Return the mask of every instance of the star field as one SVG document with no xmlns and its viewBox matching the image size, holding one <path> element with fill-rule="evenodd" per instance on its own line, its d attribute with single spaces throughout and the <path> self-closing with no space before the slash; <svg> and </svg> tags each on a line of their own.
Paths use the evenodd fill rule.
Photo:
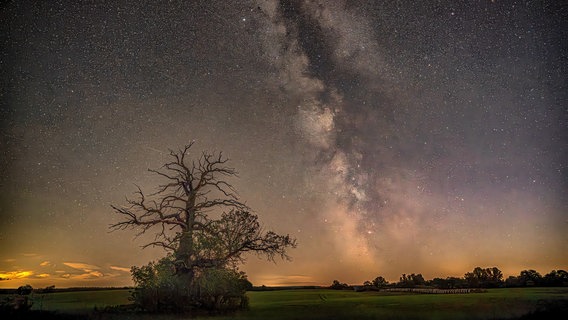
<svg viewBox="0 0 568 320">
<path fill-rule="evenodd" d="M 422 273 L 426 278 L 462 275 L 475 267 L 497 266 L 507 275 L 529 268 L 543 272 L 567 268 L 567 173 L 567 8 L 558 2 L 480 1 L 475 3 L 395 1 L 349 1 L 249 0 L 245 1 L 96 2 L 82 5 L 72 1 L 13 1 L 1 7 L 0 184 L 0 271 L 2 288 L 30 283 L 34 286 L 130 285 L 129 268 L 163 256 L 158 249 L 138 249 L 145 241 L 127 232 L 108 232 L 108 225 L 117 220 L 109 204 L 120 204 L 135 191 L 135 184 L 150 192 L 161 180 L 146 170 L 162 166 L 169 151 L 194 140 L 196 150 L 223 150 L 240 175 L 233 183 L 240 195 L 259 215 L 264 227 L 299 238 L 292 262 L 268 263 L 252 258 L 242 267 L 255 285 L 328 284 L 334 279 L 356 284 L 380 275 L 392 280 L 404 273 Z"/>
</svg>

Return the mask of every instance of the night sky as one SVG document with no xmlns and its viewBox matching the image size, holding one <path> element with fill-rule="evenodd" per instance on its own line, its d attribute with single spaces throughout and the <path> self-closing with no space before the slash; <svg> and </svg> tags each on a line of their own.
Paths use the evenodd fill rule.
<svg viewBox="0 0 568 320">
<path fill-rule="evenodd" d="M 333 279 L 355 284 L 380 276 L 395 282 L 402 273 L 422 273 L 425 278 L 460 276 L 476 267 L 499 267 L 507 277 L 532 268 L 544 274 L 554 269 L 568 269 L 568 85 L 568 8 L 563 1 L 299 1 L 295 0 L 175 1 L 11 1 L 0 8 L 0 142 L 0 287 L 35 286 L 106 286 L 131 285 L 129 268 L 164 256 L 160 249 L 140 249 L 151 236 L 135 238 L 135 231 L 109 232 L 108 226 L 120 218 L 109 205 L 125 205 L 125 196 L 132 197 L 137 185 L 149 193 L 163 180 L 146 170 L 159 168 L 168 159 L 168 149 L 177 149 L 195 139 L 194 152 L 223 151 L 240 175 L 231 181 L 243 199 L 259 215 L 265 229 L 296 236 L 299 248 L 291 250 L 292 261 L 265 262 L 252 255 L 241 268 L 255 285 L 330 284 Z"/>
</svg>

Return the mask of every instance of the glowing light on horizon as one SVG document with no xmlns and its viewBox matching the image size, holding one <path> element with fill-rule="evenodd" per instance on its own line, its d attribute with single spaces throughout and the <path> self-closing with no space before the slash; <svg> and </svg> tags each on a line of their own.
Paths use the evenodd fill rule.
<svg viewBox="0 0 568 320">
<path fill-rule="evenodd" d="M 33 275 L 35 273 L 32 271 L 12 271 L 14 272 L 10 272 L 0 273 L 0 278 L 5 280 L 20 279 L 27 278 Z"/>
</svg>

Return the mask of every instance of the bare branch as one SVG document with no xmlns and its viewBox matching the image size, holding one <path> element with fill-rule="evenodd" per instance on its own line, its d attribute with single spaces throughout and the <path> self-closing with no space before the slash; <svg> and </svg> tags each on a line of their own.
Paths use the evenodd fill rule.
<svg viewBox="0 0 568 320">
<path fill-rule="evenodd" d="M 176 250 L 177 249 L 173 246 L 162 241 L 155 241 L 153 242 L 152 242 L 142 246 L 143 250 L 144 249 L 148 247 L 155 247 L 157 246 L 162 247 L 167 250 L 172 252 Z"/>
<path fill-rule="evenodd" d="M 235 188 L 225 179 L 238 176 L 234 168 L 227 166 L 229 159 L 220 152 L 202 152 L 196 159 L 188 160 L 193 142 L 176 151 L 170 150 L 171 161 L 167 162 L 159 169 L 147 169 L 165 180 L 164 184 L 159 185 L 156 191 L 147 195 L 137 185 L 136 200 L 126 199 L 127 207 L 110 206 L 123 219 L 109 226 L 111 230 L 137 229 L 139 237 L 150 230 L 154 231 L 154 241 L 147 243 L 143 247 L 161 247 L 175 254 L 177 269 L 187 273 L 193 268 L 220 266 L 244 261 L 244 253 L 253 252 L 273 261 L 275 257 L 288 258 L 285 249 L 296 246 L 296 240 L 288 235 L 284 236 L 271 232 L 264 232 L 258 222 L 258 218 L 245 203 L 240 201 Z M 208 216 L 213 210 L 222 213 L 219 220 L 211 220 Z"/>
</svg>

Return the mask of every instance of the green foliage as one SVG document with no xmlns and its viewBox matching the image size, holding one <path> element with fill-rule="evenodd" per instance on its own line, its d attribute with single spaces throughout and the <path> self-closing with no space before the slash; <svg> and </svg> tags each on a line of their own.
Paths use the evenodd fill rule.
<svg viewBox="0 0 568 320">
<path fill-rule="evenodd" d="M 177 294 L 182 284 L 182 280 L 174 276 L 173 262 L 171 255 L 161 259 L 157 262 L 151 262 L 147 265 L 140 267 L 135 266 L 131 268 L 132 277 L 136 287 L 132 295 L 133 301 L 142 309 L 153 312 L 164 311 L 170 310 L 179 305 L 183 306 L 187 301 Z"/>
<path fill-rule="evenodd" d="M 179 312 L 188 311 L 195 308 L 202 308 L 214 310 L 233 310 L 248 307 L 248 300 L 245 294 L 247 289 L 252 287 L 244 272 L 240 272 L 226 267 L 204 268 L 192 274 L 175 272 L 174 259 L 171 255 L 156 262 L 151 262 L 147 265 L 140 267 L 132 267 L 131 272 L 136 287 L 132 295 L 133 300 L 141 309 L 152 312 L 167 312 L 172 311 Z"/>
<path fill-rule="evenodd" d="M 238 272 L 234 270 L 225 268 L 210 268 L 204 270 L 198 277 L 194 286 L 197 292 L 195 296 L 199 304 L 208 309 L 223 310 L 227 309 L 231 310 L 244 308 L 248 308 L 248 299 L 245 294 L 247 289 L 253 286 L 248 280 L 244 272 Z"/>
<path fill-rule="evenodd" d="M 220 219 L 214 220 L 208 220 L 206 230 L 193 230 L 192 235 L 190 249 L 193 259 L 187 264 L 199 267 L 217 267 L 229 265 L 233 266 L 243 262 L 245 253 L 254 253 L 273 262 L 277 256 L 287 260 L 286 249 L 296 246 L 296 241 L 288 235 L 279 235 L 271 231 L 264 232 L 256 214 L 241 210 L 232 210 L 222 213 Z M 184 253 L 178 249 L 177 254 Z"/>
</svg>

